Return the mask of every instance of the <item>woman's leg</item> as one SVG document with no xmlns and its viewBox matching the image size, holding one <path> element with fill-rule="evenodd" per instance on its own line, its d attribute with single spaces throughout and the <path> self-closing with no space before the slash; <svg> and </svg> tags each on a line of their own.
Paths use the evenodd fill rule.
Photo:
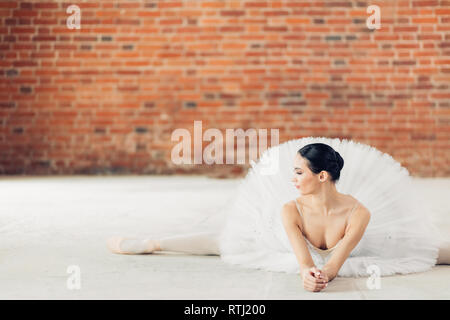
<svg viewBox="0 0 450 320">
<path fill-rule="evenodd" d="M 179 235 L 177 236 L 165 237 L 159 240 L 159 249 L 162 251 L 168 251 L 181 252 L 193 254 L 198 255 L 220 255 L 218 241 L 218 234 L 210 232 L 202 232 L 198 233 L 192 233 Z"/>
<path fill-rule="evenodd" d="M 164 237 L 160 239 L 141 239 L 119 238 L 112 238 L 108 240 L 108 246 L 110 250 L 116 253 L 127 254 L 137 254 L 152 253 L 156 251 L 165 251 L 180 252 L 198 255 L 220 255 L 218 241 L 218 234 L 210 232 L 196 232 L 173 236 Z"/>
</svg>

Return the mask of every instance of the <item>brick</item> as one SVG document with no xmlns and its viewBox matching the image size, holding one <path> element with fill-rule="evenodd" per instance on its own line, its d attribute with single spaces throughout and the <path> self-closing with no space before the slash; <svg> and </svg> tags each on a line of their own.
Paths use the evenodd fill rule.
<svg viewBox="0 0 450 320">
<path fill-rule="evenodd" d="M 423 7 L 438 6 L 439 2 L 438 0 L 422 0 L 418 1 L 413 1 L 412 4 L 413 7 Z"/>
<path fill-rule="evenodd" d="M 450 8 L 439 8 L 435 9 L 435 14 L 440 15 L 450 15 Z"/>
<path fill-rule="evenodd" d="M 246 12 L 245 10 L 221 10 L 220 13 L 221 16 L 227 17 L 231 16 L 232 17 L 236 17 L 243 16 L 247 13 Z"/>
</svg>

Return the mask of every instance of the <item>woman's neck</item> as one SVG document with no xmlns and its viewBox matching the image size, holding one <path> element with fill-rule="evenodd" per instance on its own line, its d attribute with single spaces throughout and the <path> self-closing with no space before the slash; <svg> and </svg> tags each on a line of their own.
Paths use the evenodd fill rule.
<svg viewBox="0 0 450 320">
<path fill-rule="evenodd" d="M 317 191 L 309 196 L 309 203 L 313 208 L 315 212 L 320 212 L 324 216 L 328 216 L 333 213 L 331 211 L 337 207 L 340 199 L 340 193 L 338 192 L 334 183 L 330 182 L 331 183 L 323 183 Z"/>
</svg>

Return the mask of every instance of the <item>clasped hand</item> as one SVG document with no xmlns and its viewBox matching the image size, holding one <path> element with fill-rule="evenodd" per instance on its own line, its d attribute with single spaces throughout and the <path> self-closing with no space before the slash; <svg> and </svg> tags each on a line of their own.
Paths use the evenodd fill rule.
<svg viewBox="0 0 450 320">
<path fill-rule="evenodd" d="M 314 292 L 318 292 L 326 288 L 329 280 L 328 277 L 325 272 L 324 272 L 320 270 L 316 267 L 314 266 L 302 272 L 302 276 L 303 284 L 304 289 Z"/>
</svg>

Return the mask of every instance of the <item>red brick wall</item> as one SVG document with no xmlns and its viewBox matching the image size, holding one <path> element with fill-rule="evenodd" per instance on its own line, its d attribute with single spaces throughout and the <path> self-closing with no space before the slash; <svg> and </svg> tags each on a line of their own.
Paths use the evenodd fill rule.
<svg viewBox="0 0 450 320">
<path fill-rule="evenodd" d="M 280 128 L 280 141 L 312 135 L 349 138 L 372 145 L 390 154 L 417 176 L 450 176 L 450 1 L 427 0 L 351 1 L 101 1 L 45 2 L 0 1 L 0 174 L 151 173 L 207 172 L 224 176 L 243 173 L 248 166 L 215 165 L 194 165 L 181 168 L 171 163 L 171 132 L 178 127 L 192 129 L 194 120 L 203 120 L 203 128 L 256 128 Z M 381 30 L 368 30 L 366 7 L 373 4 L 381 6 Z M 81 29 L 68 29 L 66 7 L 76 3 L 81 9 Z"/>
</svg>

